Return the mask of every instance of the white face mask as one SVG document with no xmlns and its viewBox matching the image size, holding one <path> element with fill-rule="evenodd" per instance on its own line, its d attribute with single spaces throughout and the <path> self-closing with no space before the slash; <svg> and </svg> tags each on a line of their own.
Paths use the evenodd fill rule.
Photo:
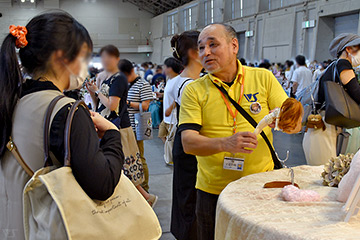
<svg viewBox="0 0 360 240">
<path fill-rule="evenodd" d="M 360 64 L 360 50 L 354 55 L 350 54 L 352 65 L 354 68 L 358 67 Z"/>
<path fill-rule="evenodd" d="M 71 76 L 70 74 L 69 86 L 67 90 L 74 90 L 80 88 L 83 84 L 85 80 L 89 75 L 88 70 L 88 65 L 86 61 L 82 59 L 81 58 L 81 63 L 79 75 L 74 74 L 70 68 L 66 65 L 65 65 L 67 69 L 70 72 Z"/>
</svg>

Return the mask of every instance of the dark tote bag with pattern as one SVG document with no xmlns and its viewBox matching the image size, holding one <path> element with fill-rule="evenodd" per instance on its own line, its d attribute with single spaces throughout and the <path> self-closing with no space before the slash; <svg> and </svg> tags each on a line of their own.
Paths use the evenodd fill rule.
<svg viewBox="0 0 360 240">
<path fill-rule="evenodd" d="M 334 64 L 333 75 L 333 81 L 327 81 L 324 83 L 325 91 L 325 121 L 329 124 L 335 125 L 336 126 L 343 127 L 348 129 L 358 127 L 360 126 L 360 107 L 351 97 L 345 90 L 340 79 L 337 83 L 335 80 L 338 75 L 336 64 Z"/>
</svg>

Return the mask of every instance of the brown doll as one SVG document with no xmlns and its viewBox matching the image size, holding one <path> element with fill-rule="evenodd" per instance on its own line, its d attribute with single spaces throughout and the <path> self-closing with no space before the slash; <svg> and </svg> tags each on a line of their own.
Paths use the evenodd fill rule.
<svg viewBox="0 0 360 240">
<path fill-rule="evenodd" d="M 284 132 L 290 134 L 298 133 L 301 129 L 302 125 L 301 126 L 302 121 L 303 113 L 304 112 L 302 104 L 294 98 L 289 98 L 284 101 L 281 108 L 277 108 L 273 110 L 270 114 L 266 115 L 258 124 L 254 132 L 256 135 L 260 134 L 263 129 L 267 126 L 272 125 L 275 121 L 275 130 Z"/>
</svg>

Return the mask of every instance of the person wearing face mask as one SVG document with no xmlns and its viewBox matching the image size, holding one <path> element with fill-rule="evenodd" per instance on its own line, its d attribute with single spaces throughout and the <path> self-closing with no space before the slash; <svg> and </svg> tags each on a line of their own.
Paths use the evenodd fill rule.
<svg viewBox="0 0 360 240">
<path fill-rule="evenodd" d="M 71 74 L 70 79 L 70 84 L 69 89 L 73 89 L 71 90 L 65 90 L 64 93 L 65 96 L 72 98 L 76 100 L 80 100 L 81 99 L 80 90 L 83 87 L 84 79 L 86 80 L 89 77 L 88 64 L 86 60 L 87 59 L 79 59 L 81 66 L 81 68 L 79 74 L 80 75 Z M 71 71 L 70 68 L 69 71 Z"/>
<path fill-rule="evenodd" d="M 343 33 L 332 40 L 329 47 L 329 51 L 332 57 L 336 58 L 335 62 L 337 71 L 334 81 L 337 82 L 341 82 L 345 90 L 356 103 L 360 104 L 360 85 L 356 76 L 354 69 L 360 65 L 360 36 L 352 33 Z M 337 156 L 337 139 L 338 133 L 342 130 L 334 126 L 329 124 L 324 121 L 326 128 L 325 132 L 321 129 L 309 129 L 305 134 L 303 140 L 303 148 L 308 165 L 321 165 L 327 163 L 330 158 Z M 324 83 L 327 81 L 333 81 L 334 71 L 335 68 L 329 67 L 323 73 L 319 79 L 320 83 L 319 88 L 317 104 L 317 109 L 324 118 L 325 113 L 324 109 L 325 95 L 325 90 Z"/>
<path fill-rule="evenodd" d="M 76 89 L 83 84 L 88 59 L 91 53 L 93 45 L 87 29 L 70 15 L 65 12 L 52 11 L 35 16 L 25 27 L 10 25 L 10 32 L 5 38 L 1 46 L 0 57 L 0 182 L 0 228 L 16 235 L 7 236 L 5 231 L 2 239 L 24 239 L 22 195 L 23 190 L 30 177 L 20 165 L 7 147 L 12 139 L 24 161 L 34 173 L 44 166 L 44 151 L 43 140 L 45 114 L 51 101 L 57 97 L 62 95 L 64 90 Z M 91 199 L 106 200 L 112 195 L 119 181 L 124 159 L 119 131 L 115 125 L 98 114 L 79 107 L 75 113 L 71 128 L 70 138 L 71 160 L 72 173 L 79 184 Z M 64 131 L 69 110 L 74 99 L 63 97 L 55 106 L 49 129 L 50 154 L 52 162 L 56 165 L 63 165 L 64 153 Z M 18 47 L 21 64 L 31 78 L 23 81 L 16 51 Z"/>
</svg>

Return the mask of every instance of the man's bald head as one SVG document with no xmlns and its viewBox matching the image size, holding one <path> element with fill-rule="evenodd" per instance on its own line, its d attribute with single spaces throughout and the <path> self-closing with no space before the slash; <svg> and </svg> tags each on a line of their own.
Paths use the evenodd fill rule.
<svg viewBox="0 0 360 240">
<path fill-rule="evenodd" d="M 203 66 L 208 72 L 213 73 L 220 71 L 226 67 L 230 64 L 232 65 L 236 64 L 236 60 L 237 54 L 239 48 L 235 30 L 231 26 L 224 24 L 211 24 L 204 28 L 201 32 L 198 39 L 199 56 Z"/>
<path fill-rule="evenodd" d="M 232 26 L 222 23 L 212 23 L 214 24 L 210 24 L 203 29 L 203 31 L 207 29 L 208 28 L 217 28 L 217 30 L 221 29 L 226 37 L 230 41 L 235 38 L 237 38 L 237 35 L 235 30 Z"/>
</svg>

